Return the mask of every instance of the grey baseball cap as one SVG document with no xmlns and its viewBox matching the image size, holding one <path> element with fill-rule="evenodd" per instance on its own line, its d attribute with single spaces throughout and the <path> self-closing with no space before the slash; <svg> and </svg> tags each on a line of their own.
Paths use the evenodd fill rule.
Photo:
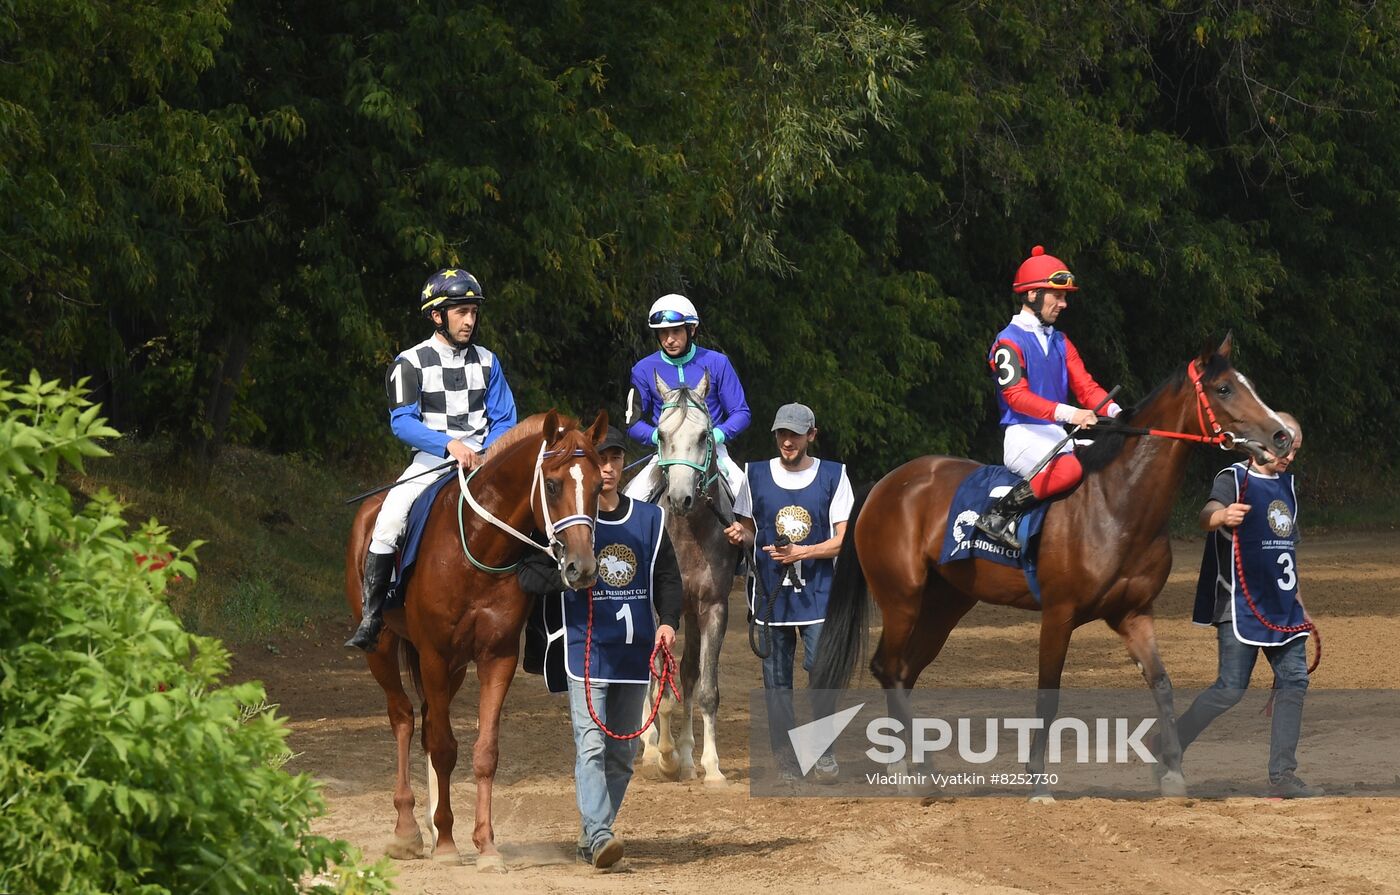
<svg viewBox="0 0 1400 895">
<path fill-rule="evenodd" d="M 604 451 L 611 448 L 615 448 L 626 452 L 627 444 L 622 431 L 613 426 L 609 426 L 606 433 L 601 440 L 595 447 L 600 454 Z"/>
<path fill-rule="evenodd" d="M 784 429 L 800 434 L 804 434 L 814 428 L 816 424 L 815 416 L 812 410 L 805 405 L 798 403 L 789 403 L 780 407 L 775 416 L 771 431 Z"/>
</svg>

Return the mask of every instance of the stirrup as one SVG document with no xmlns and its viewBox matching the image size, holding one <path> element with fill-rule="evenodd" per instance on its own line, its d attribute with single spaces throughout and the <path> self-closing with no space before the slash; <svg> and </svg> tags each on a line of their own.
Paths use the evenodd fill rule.
<svg viewBox="0 0 1400 895">
<path fill-rule="evenodd" d="M 1022 547 L 1014 528 L 1021 518 L 1020 514 L 1013 513 L 1005 514 L 992 510 L 977 519 L 974 527 L 995 543 L 1007 548 L 1019 551 Z"/>
</svg>

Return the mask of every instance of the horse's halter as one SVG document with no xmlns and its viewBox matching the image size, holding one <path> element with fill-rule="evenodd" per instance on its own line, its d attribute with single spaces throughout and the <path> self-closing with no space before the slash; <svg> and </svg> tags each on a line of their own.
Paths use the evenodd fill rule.
<svg viewBox="0 0 1400 895">
<path fill-rule="evenodd" d="M 557 523 L 551 519 L 545 487 L 543 465 L 544 459 L 560 455 L 561 451 L 547 451 L 547 442 L 542 441 L 535 463 L 531 486 L 531 506 L 537 494 L 544 522 L 544 532 L 547 538 L 547 546 L 523 534 L 491 513 L 474 498 L 469 489 L 469 481 L 481 467 L 467 475 L 458 467 L 461 497 L 478 515 L 495 527 L 522 542 L 552 556 L 562 575 L 565 546 L 556 534 L 563 529 L 578 525 L 587 525 L 591 533 L 595 528 L 595 517 L 584 514 L 576 514 L 563 517 Z M 502 573 L 512 571 L 518 563 L 502 568 L 487 566 L 476 560 L 469 550 L 462 525 L 459 502 L 459 531 L 467 558 L 480 570 L 495 573 Z M 571 456 L 580 457 L 587 455 L 582 449 L 575 449 Z"/>
<path fill-rule="evenodd" d="M 717 452 L 712 428 L 708 424 L 709 411 L 707 407 L 696 400 L 688 388 L 685 393 L 685 403 L 672 401 L 663 404 L 661 410 L 684 408 L 687 417 L 691 408 L 700 410 L 707 418 L 704 462 L 698 464 L 692 461 L 680 458 L 665 458 L 660 456 L 660 445 L 658 439 L 658 454 L 657 467 L 664 470 L 672 466 L 685 466 L 697 471 L 695 491 L 696 495 L 703 493 L 718 476 L 718 469 L 715 462 Z M 711 475 L 711 469 L 716 470 Z"/>
</svg>

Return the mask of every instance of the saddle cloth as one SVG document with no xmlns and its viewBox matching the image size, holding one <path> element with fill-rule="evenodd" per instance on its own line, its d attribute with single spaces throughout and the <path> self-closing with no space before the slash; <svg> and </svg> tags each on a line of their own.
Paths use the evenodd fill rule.
<svg viewBox="0 0 1400 895">
<path fill-rule="evenodd" d="M 974 558 L 1022 569 L 1033 597 L 1039 605 L 1042 597 L 1035 569 L 1040 529 L 1049 504 L 1043 503 L 1034 507 L 1016 521 L 1016 531 L 1023 547 L 1020 551 L 1011 550 L 991 541 L 975 528 L 975 522 L 1000 497 L 1022 480 L 1020 476 L 1001 466 L 983 466 L 971 473 L 958 487 L 950 506 L 945 536 L 939 559 L 939 565 Z"/>
<path fill-rule="evenodd" d="M 443 487 L 457 477 L 455 468 L 435 480 L 417 497 L 410 510 L 403 540 L 398 553 L 397 577 L 386 597 L 386 608 L 402 607 L 408 581 L 418 554 L 423 532 L 433 504 Z"/>
</svg>

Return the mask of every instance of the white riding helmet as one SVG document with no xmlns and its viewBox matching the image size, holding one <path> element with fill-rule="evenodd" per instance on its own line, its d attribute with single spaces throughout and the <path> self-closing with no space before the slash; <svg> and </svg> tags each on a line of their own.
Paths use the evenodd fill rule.
<svg viewBox="0 0 1400 895">
<path fill-rule="evenodd" d="M 698 325 L 700 321 L 694 304 L 683 295 L 672 293 L 660 297 L 652 304 L 648 316 L 648 326 L 653 329 L 667 328 L 682 325 Z"/>
</svg>

